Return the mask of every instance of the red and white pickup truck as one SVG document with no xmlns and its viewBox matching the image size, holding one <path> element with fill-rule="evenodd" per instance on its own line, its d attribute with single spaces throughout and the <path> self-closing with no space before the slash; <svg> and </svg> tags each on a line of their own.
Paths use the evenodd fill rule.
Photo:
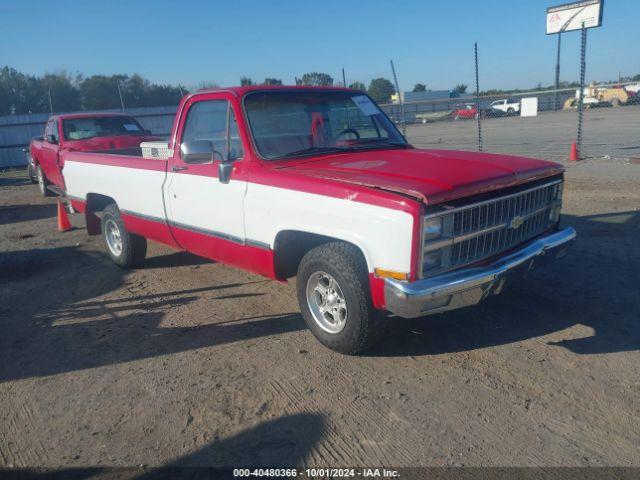
<svg viewBox="0 0 640 480">
<path fill-rule="evenodd" d="M 50 194 L 50 185 L 64 190 L 64 181 L 62 173 L 64 162 L 61 152 L 68 151 L 103 151 L 108 150 L 112 153 L 138 153 L 141 142 L 157 140 L 131 116 L 123 114 L 105 113 L 84 113 L 80 114 L 63 114 L 51 116 L 47 122 L 43 137 L 36 137 L 31 141 L 27 154 L 28 170 L 31 180 L 38 183 L 42 194 L 46 196 Z"/>
<path fill-rule="evenodd" d="M 198 91 L 182 99 L 167 147 L 171 152 L 168 160 L 148 159 L 106 151 L 101 153 L 62 152 L 66 193 L 76 211 L 85 213 L 89 234 L 103 234 L 107 253 L 115 263 L 127 268 L 145 258 L 147 238 L 281 281 L 296 276 L 298 301 L 307 326 L 323 344 L 339 352 L 353 354 L 373 344 L 390 316 L 415 317 L 476 304 L 488 295 L 500 293 L 506 283 L 533 268 L 564 255 L 576 235 L 572 228 L 559 229 L 564 169 L 555 163 L 512 156 L 441 150 L 422 150 L 411 147 L 384 113 L 362 92 L 341 88 L 273 87 L 259 86 Z"/>
</svg>

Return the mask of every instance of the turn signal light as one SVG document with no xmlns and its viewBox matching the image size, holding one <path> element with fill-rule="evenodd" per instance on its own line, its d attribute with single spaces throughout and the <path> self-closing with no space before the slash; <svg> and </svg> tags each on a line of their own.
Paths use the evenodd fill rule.
<svg viewBox="0 0 640 480">
<path fill-rule="evenodd" d="M 386 270 L 378 268 L 375 268 L 374 271 L 377 276 L 385 278 L 391 278 L 397 280 L 408 280 L 410 274 L 403 272 L 399 272 L 390 270 Z"/>
</svg>

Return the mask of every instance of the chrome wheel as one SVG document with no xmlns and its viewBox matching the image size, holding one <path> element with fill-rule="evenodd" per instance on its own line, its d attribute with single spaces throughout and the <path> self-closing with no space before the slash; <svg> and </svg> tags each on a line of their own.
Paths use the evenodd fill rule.
<svg viewBox="0 0 640 480">
<path fill-rule="evenodd" d="M 105 223 L 105 236 L 107 245 L 112 254 L 117 257 L 121 255 L 123 247 L 122 237 L 121 232 L 117 224 L 113 219 L 109 218 Z"/>
<path fill-rule="evenodd" d="M 346 301 L 342 290 L 335 279 L 327 273 L 319 271 L 312 274 L 307 281 L 306 294 L 308 306 L 317 324 L 325 331 L 332 334 L 336 334 L 343 330 L 346 324 L 348 313 Z"/>
</svg>

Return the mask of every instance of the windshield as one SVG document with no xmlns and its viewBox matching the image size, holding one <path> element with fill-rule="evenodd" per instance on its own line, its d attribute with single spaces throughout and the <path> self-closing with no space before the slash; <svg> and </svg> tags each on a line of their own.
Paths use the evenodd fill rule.
<svg viewBox="0 0 640 480">
<path fill-rule="evenodd" d="M 133 118 L 124 116 L 107 116 L 103 117 L 99 117 L 64 119 L 63 124 L 64 137 L 68 140 L 77 140 L 98 137 L 124 135 L 145 135 L 146 133 L 140 124 Z"/>
<path fill-rule="evenodd" d="M 319 91 L 274 91 L 250 93 L 245 97 L 244 106 L 256 147 L 261 156 L 266 159 L 276 159 L 314 154 L 377 148 L 406 148 L 408 145 L 396 128 L 372 101 L 365 95 L 359 92 L 337 91 Z"/>
</svg>

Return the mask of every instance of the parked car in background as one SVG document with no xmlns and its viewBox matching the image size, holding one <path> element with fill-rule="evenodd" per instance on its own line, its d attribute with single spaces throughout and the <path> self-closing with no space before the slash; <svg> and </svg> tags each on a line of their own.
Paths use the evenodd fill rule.
<svg viewBox="0 0 640 480">
<path fill-rule="evenodd" d="M 103 235 L 107 255 L 119 266 L 128 267 L 144 261 L 148 239 L 282 281 L 295 277 L 299 307 L 308 327 L 322 344 L 341 353 L 355 354 L 382 338 L 387 319 L 385 311 L 407 319 L 477 304 L 532 269 L 564 255 L 576 236 L 573 228 L 559 228 L 563 183 L 563 166 L 542 160 L 503 155 L 413 148 L 379 107 L 362 91 L 342 88 L 250 86 L 200 91 L 183 97 L 169 140 L 167 158 L 144 158 L 138 151 L 63 152 L 65 193 L 75 210 L 85 215 L 88 234 Z M 472 107 L 460 109 L 472 118 L 475 114 Z"/>
<path fill-rule="evenodd" d="M 489 107 L 490 109 L 502 112 L 508 115 L 513 115 L 520 112 L 520 101 L 515 98 L 510 98 L 506 99 L 502 99 L 496 100 L 490 103 Z"/>
<path fill-rule="evenodd" d="M 466 103 L 464 104 L 457 104 L 451 113 L 451 117 L 455 120 L 464 119 L 474 119 L 478 117 L 478 110 L 476 104 L 472 103 Z"/>
<path fill-rule="evenodd" d="M 46 124 L 43 136 L 34 138 L 31 142 L 27 152 L 28 171 L 30 178 L 39 184 L 41 193 L 46 196 L 50 194 L 50 187 L 64 189 L 64 182 L 62 172 L 65 164 L 61 153 L 65 151 L 91 151 L 95 152 L 108 150 L 114 153 L 129 153 L 136 154 L 140 149 L 140 142 L 160 140 L 142 127 L 138 121 L 129 115 L 109 113 L 83 113 L 81 114 L 64 114 L 51 116 Z"/>
</svg>

